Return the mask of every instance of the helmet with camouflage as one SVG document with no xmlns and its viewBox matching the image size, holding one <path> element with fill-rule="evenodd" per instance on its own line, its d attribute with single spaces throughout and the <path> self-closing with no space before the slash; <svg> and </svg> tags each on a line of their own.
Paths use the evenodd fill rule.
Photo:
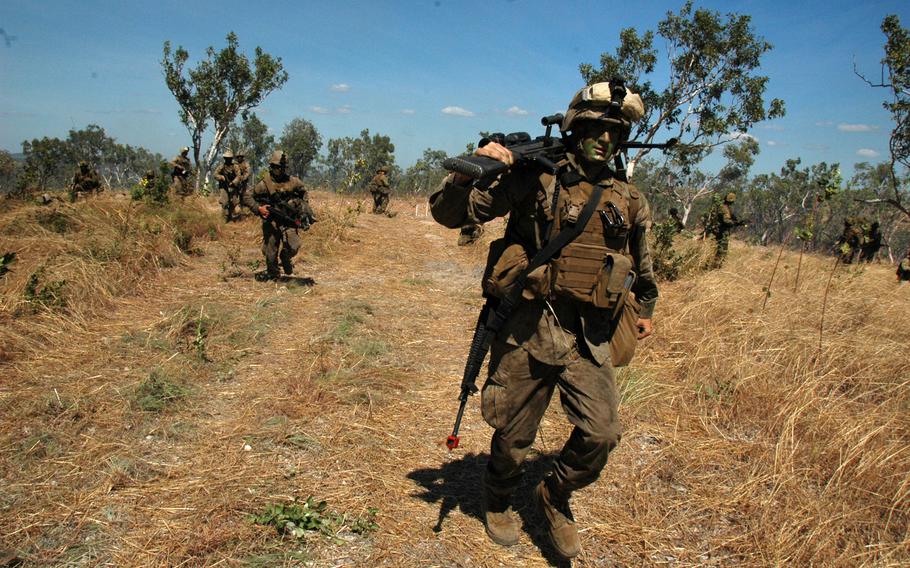
<svg viewBox="0 0 910 568">
<path fill-rule="evenodd" d="M 286 166 L 287 164 L 287 155 L 281 150 L 275 150 L 272 154 L 269 160 L 269 165 Z"/>
<path fill-rule="evenodd" d="M 224 160 L 233 160 L 234 156 L 234 153 L 230 150 L 226 150 L 223 154 L 223 156 L 222 156 Z"/>
<path fill-rule="evenodd" d="M 245 151 L 242 147 L 235 152 L 235 157 L 238 161 L 242 161 L 245 157 Z"/>
<path fill-rule="evenodd" d="M 184 146 L 183 148 L 182 146 L 181 153 L 182 155 L 186 155 L 189 151 L 189 147 Z"/>
<path fill-rule="evenodd" d="M 377 171 L 380 172 L 384 173 L 388 173 L 389 170 L 388 166 L 385 165 L 381 165 L 378 169 Z"/>
<path fill-rule="evenodd" d="M 621 140 L 627 140 L 631 132 L 632 124 L 642 119 L 645 111 L 643 102 L 640 96 L 628 90 L 620 79 L 614 79 L 610 82 L 599 82 L 580 89 L 573 97 L 566 112 L 560 129 L 564 132 L 571 131 L 575 123 L 581 120 L 594 120 L 617 124 L 621 126 Z"/>
<path fill-rule="evenodd" d="M 733 192 L 729 192 L 725 195 L 724 202 L 729 203 L 734 203 L 736 200 L 736 194 Z"/>
</svg>

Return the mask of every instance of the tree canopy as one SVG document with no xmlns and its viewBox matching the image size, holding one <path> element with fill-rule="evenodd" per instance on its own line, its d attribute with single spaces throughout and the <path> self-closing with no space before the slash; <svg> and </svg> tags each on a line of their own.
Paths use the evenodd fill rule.
<svg viewBox="0 0 910 568">
<path fill-rule="evenodd" d="M 280 57 L 273 57 L 257 46 L 252 63 L 246 55 L 240 52 L 238 38 L 233 31 L 226 36 L 227 46 L 219 51 L 210 46 L 206 51 L 206 58 L 191 69 L 185 68 L 190 55 L 182 46 L 172 50 L 170 41 L 165 41 L 161 63 L 167 85 L 180 107 L 180 118 L 190 133 L 194 160 L 199 171 L 204 173 L 207 182 L 216 159 L 218 149 L 238 116 L 245 116 L 253 108 L 259 105 L 268 94 L 284 85 L 288 78 Z M 205 155 L 200 158 L 203 135 L 211 124 L 213 131 L 213 140 Z M 197 191 L 201 176 L 197 176 Z"/>
<path fill-rule="evenodd" d="M 296 176 L 305 177 L 311 165 L 316 158 L 323 144 L 322 137 L 316 128 L 310 121 L 298 117 L 290 121 L 283 129 L 279 144 L 289 158 L 290 170 Z"/>
</svg>

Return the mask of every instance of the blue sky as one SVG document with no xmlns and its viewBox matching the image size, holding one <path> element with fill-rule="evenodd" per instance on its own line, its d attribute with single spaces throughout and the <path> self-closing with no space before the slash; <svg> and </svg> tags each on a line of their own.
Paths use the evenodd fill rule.
<svg viewBox="0 0 910 568">
<path fill-rule="evenodd" d="M 357 135 L 364 128 L 392 137 L 399 166 L 410 166 L 427 147 L 458 154 L 481 130 L 538 132 L 541 115 L 562 111 L 582 82 L 577 66 L 583 62 L 598 63 L 601 52 L 614 52 L 621 28 L 654 29 L 669 9 L 677 13 L 683 2 L 642 1 L 632 5 L 611 1 L 464 0 L 288 2 L 191 2 L 37 1 L 3 0 L 0 9 L 0 148 L 19 153 L 22 140 L 46 136 L 65 137 L 70 128 L 96 123 L 122 143 L 143 146 L 169 157 L 190 140 L 160 71 L 163 41 L 185 46 L 194 62 L 208 46 L 223 47 L 226 33 L 236 31 L 242 49 L 251 54 L 256 45 L 281 58 L 291 78 L 281 90 L 271 94 L 256 112 L 277 136 L 290 119 L 302 116 L 315 124 L 325 139 Z M 886 91 L 868 88 L 853 72 L 853 63 L 870 77 L 879 77 L 884 38 L 879 25 L 886 14 L 898 14 L 904 27 L 910 27 L 910 2 L 902 1 L 774 1 L 696 2 L 697 7 L 751 15 L 755 31 L 775 46 L 763 59 L 762 73 L 770 77 L 767 96 L 785 99 L 787 117 L 758 125 L 749 133 L 758 139 L 762 150 L 752 173 L 777 172 L 786 159 L 800 157 L 804 165 L 839 162 L 848 174 L 855 162 L 886 160 L 891 119 L 881 105 Z M 657 88 L 667 82 L 658 72 L 652 79 Z"/>
</svg>

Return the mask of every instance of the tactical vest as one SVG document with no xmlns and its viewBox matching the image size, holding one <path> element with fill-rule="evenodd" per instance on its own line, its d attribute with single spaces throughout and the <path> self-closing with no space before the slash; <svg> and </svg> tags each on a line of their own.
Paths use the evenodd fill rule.
<svg viewBox="0 0 910 568">
<path fill-rule="evenodd" d="M 550 262 L 550 276 L 552 293 L 595 305 L 600 308 L 614 309 L 624 298 L 636 277 L 632 269 L 633 259 L 629 251 L 628 241 L 642 203 L 642 198 L 635 187 L 615 179 L 600 181 L 603 191 L 595 212 L 586 224 L 582 233 L 562 249 L 559 255 Z M 594 186 L 582 180 L 574 183 L 568 183 L 560 190 L 552 234 L 557 234 L 560 229 L 575 222 L 591 195 Z"/>
</svg>

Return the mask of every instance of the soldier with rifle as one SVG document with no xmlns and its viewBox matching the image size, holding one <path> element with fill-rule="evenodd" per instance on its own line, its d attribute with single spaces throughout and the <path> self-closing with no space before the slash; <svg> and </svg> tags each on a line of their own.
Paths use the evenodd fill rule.
<svg viewBox="0 0 910 568">
<path fill-rule="evenodd" d="M 373 206 L 372 213 L 377 214 L 387 214 L 391 190 L 387 175 L 388 171 L 388 167 L 383 165 L 379 167 L 376 174 L 369 183 L 368 188 L 373 198 Z"/>
<path fill-rule="evenodd" d="M 282 150 L 275 150 L 269 161 L 269 173 L 256 184 L 252 190 L 243 194 L 243 204 L 262 218 L 263 250 L 266 263 L 266 270 L 256 275 L 257 280 L 263 281 L 279 279 L 280 275 L 278 263 L 279 259 L 284 272 L 289 275 L 293 273 L 293 259 L 300 247 L 299 230 L 307 230 L 315 219 L 309 205 L 306 189 L 299 178 L 287 175 L 287 156 Z"/>
<path fill-rule="evenodd" d="M 566 114 L 543 118 L 548 134 L 532 141 L 527 134 L 505 136 L 502 141 L 484 140 L 473 156 L 447 159 L 444 166 L 452 172 L 429 200 L 434 220 L 453 229 L 509 215 L 504 238 L 492 243 L 482 287 L 488 300 L 480 316 L 465 371 L 456 426 L 446 445 L 458 447 L 458 428 L 467 398 L 486 354 L 490 350 L 489 375 L 482 389 L 481 404 L 484 420 L 495 429 L 483 486 L 484 519 L 487 535 L 499 545 L 513 545 L 519 541 L 519 524 L 509 500 L 521 481 L 523 461 L 534 442 L 540 422 L 556 388 L 573 431 L 549 473 L 535 488 L 535 499 L 546 521 L 547 532 L 558 553 L 569 559 L 580 552 L 578 529 L 569 504 L 572 493 L 596 481 L 621 435 L 613 359 L 617 354 L 611 341 L 621 319 L 629 319 L 631 344 L 652 334 L 652 315 L 658 294 L 646 238 L 652 214 L 643 194 L 626 180 L 620 154 L 623 148 L 644 146 L 627 142 L 633 124 L 645 114 L 642 99 L 616 80 L 584 87 L 573 97 Z M 549 136 L 552 125 L 560 124 L 561 139 Z"/>
<path fill-rule="evenodd" d="M 222 207 L 222 211 L 225 222 L 230 222 L 240 217 L 234 212 L 240 206 L 240 192 L 237 184 L 240 175 L 239 166 L 234 163 L 234 155 L 232 151 L 228 150 L 223 153 L 223 163 L 214 171 L 214 178 L 218 184 L 219 192 L 219 202 Z"/>
<path fill-rule="evenodd" d="M 70 202 L 75 202 L 80 194 L 89 195 L 99 193 L 103 190 L 101 179 L 97 171 L 89 165 L 85 160 L 78 162 L 78 168 L 74 175 L 69 188 L 69 196 Z"/>
<path fill-rule="evenodd" d="M 179 155 L 174 158 L 171 162 L 171 181 L 170 189 L 176 196 L 185 197 L 193 193 L 193 188 L 190 186 L 189 179 L 192 169 L 190 161 L 188 157 L 189 147 L 183 147 Z"/>
<path fill-rule="evenodd" d="M 736 200 L 736 193 L 728 192 L 722 201 L 715 201 L 708 215 L 709 222 L 706 226 L 706 233 L 710 233 L 716 241 L 716 247 L 714 261 L 714 267 L 719 268 L 723 265 L 728 251 L 730 234 L 738 227 L 745 225 L 745 222 L 738 219 L 732 208 Z"/>
</svg>

